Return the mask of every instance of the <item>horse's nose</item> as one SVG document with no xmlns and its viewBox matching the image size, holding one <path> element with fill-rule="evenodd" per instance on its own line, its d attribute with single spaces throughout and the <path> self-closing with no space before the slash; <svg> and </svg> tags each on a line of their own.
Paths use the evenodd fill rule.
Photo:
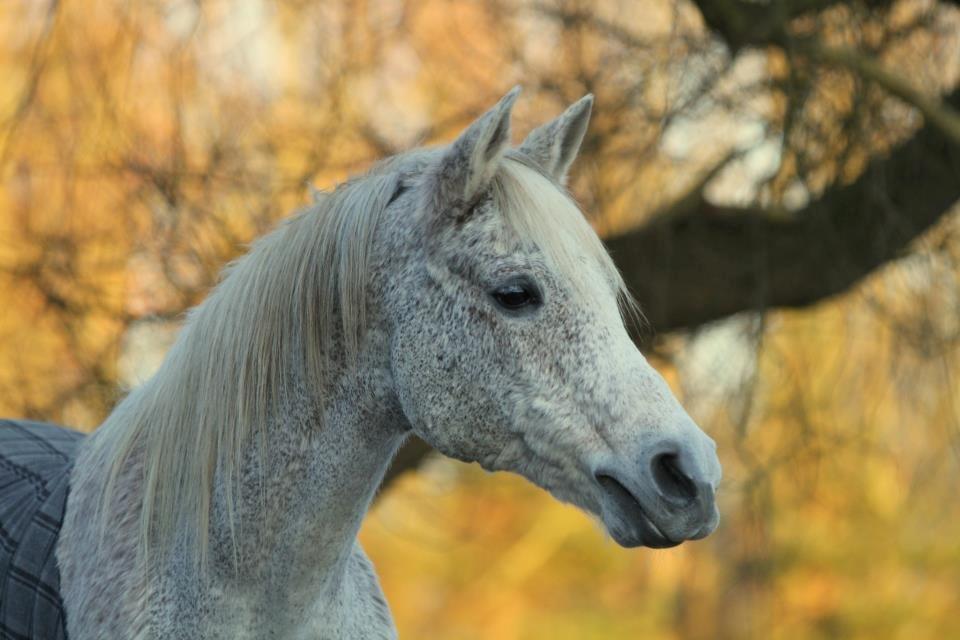
<svg viewBox="0 0 960 640">
<path fill-rule="evenodd" d="M 653 482 L 661 499 L 675 508 L 686 510 L 696 507 L 704 514 L 710 513 L 714 510 L 715 488 L 709 480 L 705 469 L 682 447 L 676 446 L 651 456 L 649 467 Z"/>
<path fill-rule="evenodd" d="M 611 521 L 618 541 L 627 546 L 641 544 L 657 548 L 676 545 L 685 540 L 704 538 L 716 529 L 720 518 L 714 495 L 722 473 L 712 443 L 705 435 L 685 441 L 671 438 L 649 443 L 631 463 L 619 458 L 600 465 L 594 473 L 600 491 L 601 511 L 606 522 Z"/>
</svg>

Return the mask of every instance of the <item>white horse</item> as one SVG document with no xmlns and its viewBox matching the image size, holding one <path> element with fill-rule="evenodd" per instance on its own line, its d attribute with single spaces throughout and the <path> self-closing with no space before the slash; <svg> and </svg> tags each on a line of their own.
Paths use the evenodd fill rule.
<svg viewBox="0 0 960 640">
<path fill-rule="evenodd" d="M 72 472 L 66 512 L 57 547 L 69 637 L 75 640 L 115 638 L 393 638 L 397 634 L 374 571 L 355 536 L 392 456 L 412 432 L 446 455 L 494 470 L 511 470 L 601 519 L 610 535 L 622 546 L 666 547 L 708 535 L 719 523 L 714 497 L 721 474 L 714 443 L 693 423 L 629 338 L 620 311 L 630 300 L 611 258 L 562 185 L 586 130 L 593 97 L 582 98 L 555 120 L 533 131 L 519 149 L 510 149 L 510 113 L 519 89 L 514 89 L 447 147 L 406 152 L 339 186 L 255 244 L 247 256 L 235 262 L 205 302 L 193 310 L 158 373 L 123 400 L 100 428 L 81 443 Z"/>
</svg>

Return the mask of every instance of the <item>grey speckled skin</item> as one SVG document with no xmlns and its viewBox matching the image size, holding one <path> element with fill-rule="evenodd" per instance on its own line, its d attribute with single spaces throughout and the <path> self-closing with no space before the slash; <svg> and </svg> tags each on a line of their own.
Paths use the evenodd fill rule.
<svg viewBox="0 0 960 640">
<path fill-rule="evenodd" d="M 205 572 L 186 561 L 190 535 L 185 531 L 171 552 L 145 570 L 136 563 L 136 536 L 142 475 L 136 455 L 123 475 L 104 546 L 99 548 L 90 518 L 103 485 L 108 453 L 98 459 L 87 446 L 78 457 L 59 549 L 69 633 L 74 640 L 114 638 L 304 638 L 347 639 L 392 638 L 397 635 L 375 573 L 356 540 L 361 521 L 394 452 L 413 431 L 448 456 L 523 475 L 556 496 L 600 517 L 613 538 L 625 546 L 667 546 L 709 534 L 719 522 L 713 498 L 721 474 L 713 443 L 692 422 L 629 339 L 619 314 L 615 284 L 597 261 L 584 258 L 580 275 L 587 287 L 571 288 L 532 243 L 510 231 L 488 193 L 490 182 L 508 152 L 510 111 L 517 94 L 515 89 L 447 148 L 407 153 L 374 170 L 397 173 L 403 186 L 375 233 L 368 296 L 368 327 L 356 366 L 344 366 L 321 407 L 293 356 L 287 377 L 298 390 L 287 405 L 271 410 L 265 460 L 254 442 L 245 450 L 239 514 L 237 569 L 223 498 L 224 480 L 218 476 L 211 518 L 211 557 Z M 584 135 L 592 101 L 588 96 L 530 136 L 515 158 L 536 165 L 555 185 L 561 184 Z M 499 307 L 490 293 L 520 274 L 541 288 L 543 305 L 514 314 Z M 113 438 L 123 420 L 114 420 L 90 438 Z"/>
</svg>

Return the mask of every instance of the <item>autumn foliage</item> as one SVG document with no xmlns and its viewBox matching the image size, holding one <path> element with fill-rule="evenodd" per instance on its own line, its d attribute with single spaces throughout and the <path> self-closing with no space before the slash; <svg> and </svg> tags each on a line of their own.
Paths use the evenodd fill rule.
<svg viewBox="0 0 960 640">
<path fill-rule="evenodd" d="M 522 134 L 586 92 L 596 93 L 595 117 L 570 188 L 603 234 L 611 235 L 683 209 L 691 195 L 757 208 L 757 215 L 791 217 L 813 198 L 857 178 L 867 164 L 921 127 L 923 114 L 851 65 L 826 64 L 813 49 L 793 50 L 779 42 L 733 52 L 691 2 L 339 1 L 250 2 L 13 0 L 0 9 L 0 415 L 44 419 L 91 431 L 129 387 L 151 373 L 188 307 L 203 299 L 223 266 L 257 236 L 308 199 L 308 184 L 323 189 L 401 149 L 446 141 L 511 85 L 525 85 L 514 128 Z M 681 334 L 660 335 L 644 344 L 699 423 L 718 440 L 726 473 L 720 494 L 723 523 L 711 538 L 667 551 L 620 550 L 587 517 L 518 479 L 435 458 L 390 484 L 369 516 L 360 537 L 378 569 L 403 638 L 944 638 L 960 636 L 960 325 L 960 228 L 954 211 L 902 255 L 844 293 L 805 310 L 752 312 Z M 816 3 L 822 10 L 793 17 L 785 26 L 795 41 L 864 52 L 934 98 L 953 89 L 960 72 L 960 14 L 951 3 Z"/>
</svg>

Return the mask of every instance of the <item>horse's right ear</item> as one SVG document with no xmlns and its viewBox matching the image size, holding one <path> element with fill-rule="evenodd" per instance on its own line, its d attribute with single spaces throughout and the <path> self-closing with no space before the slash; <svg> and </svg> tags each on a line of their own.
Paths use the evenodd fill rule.
<svg viewBox="0 0 960 640">
<path fill-rule="evenodd" d="M 438 203 L 442 209 L 458 208 L 469 205 L 489 183 L 496 171 L 503 154 L 510 145 L 510 118 L 513 105 L 520 92 L 519 85 L 501 98 L 495 106 L 471 124 L 449 147 L 440 161 L 436 174 Z"/>
</svg>

